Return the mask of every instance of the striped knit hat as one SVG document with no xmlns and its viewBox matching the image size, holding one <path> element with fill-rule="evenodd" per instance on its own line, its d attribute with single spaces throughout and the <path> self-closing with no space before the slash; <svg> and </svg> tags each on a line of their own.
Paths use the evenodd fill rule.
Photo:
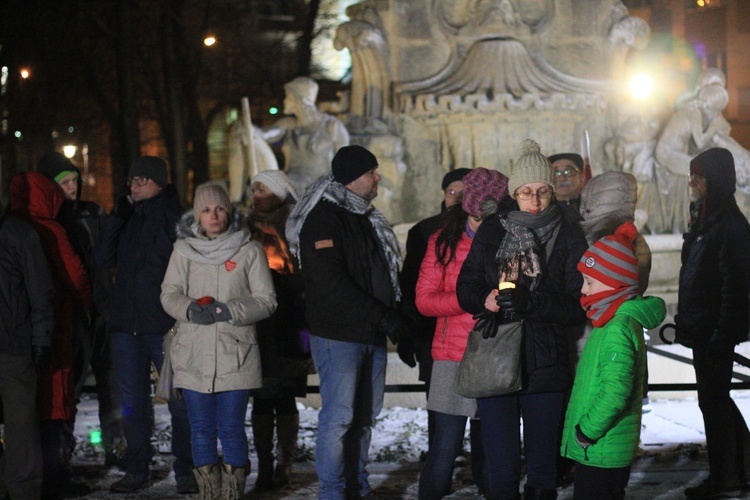
<svg viewBox="0 0 750 500">
<path fill-rule="evenodd" d="M 626 222 L 617 228 L 614 235 L 606 236 L 594 243 L 584 254 L 578 264 L 577 269 L 583 274 L 590 276 L 606 285 L 616 289 L 638 285 L 638 264 L 634 248 L 634 243 L 638 231 L 632 222 Z"/>
</svg>

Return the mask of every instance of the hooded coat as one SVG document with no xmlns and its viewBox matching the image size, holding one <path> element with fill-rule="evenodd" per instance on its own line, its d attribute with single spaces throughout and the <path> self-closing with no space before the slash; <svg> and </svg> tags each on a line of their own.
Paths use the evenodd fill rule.
<svg viewBox="0 0 750 500">
<path fill-rule="evenodd" d="M 733 345 L 748 340 L 748 330 L 750 326 L 750 259 L 746 256 L 750 244 L 750 225 L 738 207 L 734 196 L 735 186 L 735 168 L 730 156 L 727 161 L 701 162 L 708 192 L 701 203 L 691 203 L 691 214 L 695 215 L 687 233 L 683 235 L 677 314 L 675 318 L 676 330 L 676 341 L 688 347 L 703 345 L 715 340 Z M 694 163 L 706 154 L 709 150 L 696 157 Z"/>
<path fill-rule="evenodd" d="M 83 264 L 70 242 L 64 228 L 56 219 L 63 202 L 63 195 L 57 185 L 38 172 L 27 172 L 15 175 L 11 182 L 11 212 L 31 223 L 39 234 L 52 275 L 55 291 L 54 297 L 55 325 L 52 338 L 53 357 L 50 366 L 39 378 L 38 391 L 40 418 L 44 420 L 66 420 L 73 417 L 75 410 L 72 349 L 73 308 L 77 307 L 87 310 L 91 308 L 92 302 L 91 286 Z"/>
<path fill-rule="evenodd" d="M 637 452 L 640 434 L 644 377 L 646 368 L 646 348 L 642 328 L 655 328 L 662 322 L 666 314 L 664 301 L 657 297 L 636 297 L 621 304 L 614 316 L 606 325 L 600 328 L 594 328 L 585 346 L 578 366 L 564 425 L 561 455 L 589 466 L 607 468 L 629 467 Z M 585 448 L 576 440 L 576 426 L 595 443 Z"/>
<path fill-rule="evenodd" d="M 262 386 L 261 362 L 256 335 L 255 323 L 271 316 L 277 305 L 273 284 L 266 256 L 261 245 L 252 239 L 249 231 L 242 227 L 242 219 L 236 212 L 227 232 L 211 240 L 200 234 L 193 213 L 189 212 L 182 217 L 178 230 L 178 237 L 162 285 L 161 302 L 165 311 L 178 321 L 170 353 L 174 375 L 174 386 L 203 393 L 253 389 Z M 230 321 L 203 325 L 190 322 L 187 317 L 187 308 L 193 301 L 207 296 L 226 304 L 231 315 Z"/>
</svg>

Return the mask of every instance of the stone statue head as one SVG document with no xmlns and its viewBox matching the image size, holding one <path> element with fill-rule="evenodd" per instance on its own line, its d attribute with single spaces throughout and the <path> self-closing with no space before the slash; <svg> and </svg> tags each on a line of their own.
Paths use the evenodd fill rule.
<svg viewBox="0 0 750 500">
<path fill-rule="evenodd" d="M 313 79 L 306 77 L 297 77 L 283 86 L 286 92 L 307 105 L 315 106 L 315 104 L 318 92 L 318 84 Z"/>
</svg>

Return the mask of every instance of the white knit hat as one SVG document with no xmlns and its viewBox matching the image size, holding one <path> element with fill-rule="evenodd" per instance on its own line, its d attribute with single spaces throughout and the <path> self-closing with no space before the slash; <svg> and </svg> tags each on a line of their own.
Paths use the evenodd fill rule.
<svg viewBox="0 0 750 500">
<path fill-rule="evenodd" d="M 520 146 L 520 155 L 514 164 L 508 184 L 508 192 L 513 196 L 518 188 L 526 184 L 538 182 L 547 183 L 554 191 L 554 176 L 552 167 L 547 157 L 542 154 L 538 143 L 530 139 L 525 139 Z"/>
<path fill-rule="evenodd" d="M 251 184 L 258 182 L 263 183 L 280 201 L 285 202 L 288 196 L 291 196 L 295 202 L 298 201 L 298 194 L 296 189 L 286 174 L 280 170 L 266 170 L 258 174 L 251 180 Z"/>
<path fill-rule="evenodd" d="M 232 213 L 232 205 L 228 195 L 224 187 L 217 183 L 210 181 L 201 185 L 196 188 L 193 203 L 193 214 L 196 220 L 199 220 L 200 214 L 205 207 L 212 205 L 222 206 L 228 213 Z"/>
</svg>

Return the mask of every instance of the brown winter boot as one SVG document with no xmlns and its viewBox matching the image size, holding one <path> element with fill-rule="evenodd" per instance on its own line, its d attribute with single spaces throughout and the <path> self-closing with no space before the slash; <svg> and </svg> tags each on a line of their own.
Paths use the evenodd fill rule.
<svg viewBox="0 0 750 500">
<path fill-rule="evenodd" d="M 291 478 L 292 466 L 297 447 L 297 440 L 299 425 L 299 413 L 294 415 L 276 416 L 277 445 L 277 462 L 274 474 L 274 482 L 276 486 L 281 487 L 289 485 Z"/>
<path fill-rule="evenodd" d="M 221 466 L 221 500 L 239 500 L 244 494 L 246 478 L 250 471 L 250 464 L 248 463 L 246 467 L 237 467 L 222 463 Z"/>
<path fill-rule="evenodd" d="M 217 464 L 211 464 L 198 467 L 193 469 L 193 474 L 198 484 L 201 500 L 218 500 L 221 498 L 222 484 L 221 467 Z"/>
<path fill-rule="evenodd" d="M 252 427 L 254 443 L 258 459 L 258 474 L 255 486 L 255 490 L 267 490 L 274 488 L 273 478 L 274 462 L 273 447 L 274 415 L 252 415 Z"/>
</svg>

